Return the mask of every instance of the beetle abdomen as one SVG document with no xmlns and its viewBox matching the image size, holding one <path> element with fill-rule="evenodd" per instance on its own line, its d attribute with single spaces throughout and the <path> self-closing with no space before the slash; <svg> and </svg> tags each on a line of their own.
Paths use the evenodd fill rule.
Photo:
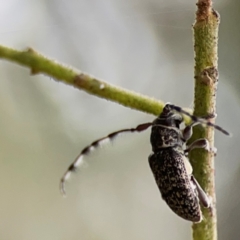
<svg viewBox="0 0 240 240">
<path fill-rule="evenodd" d="M 190 176 L 187 172 L 184 162 L 185 157 L 183 153 L 177 147 L 173 148 L 170 147 L 161 149 L 149 156 L 149 163 L 159 189 L 163 198 L 171 209 L 178 215 L 183 218 L 190 221 L 195 222 L 200 222 L 202 219 L 202 215 L 197 194 L 193 183 L 191 183 Z"/>
</svg>

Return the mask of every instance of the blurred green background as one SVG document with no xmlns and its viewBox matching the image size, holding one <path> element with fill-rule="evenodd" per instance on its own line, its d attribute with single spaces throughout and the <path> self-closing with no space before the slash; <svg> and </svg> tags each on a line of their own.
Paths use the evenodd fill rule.
<svg viewBox="0 0 240 240">
<path fill-rule="evenodd" d="M 59 190 L 59 180 L 69 165 L 84 147 L 96 139 L 116 130 L 131 127 L 152 120 L 153 116 L 125 108 L 114 103 L 94 97 L 42 75 L 30 76 L 29 70 L 12 63 L 1 61 L 0 68 L 0 192 L 0 239 L 5 240 L 107 240 L 135 240 L 158 239 L 173 240 L 191 240 L 191 224 L 174 215 L 162 200 L 149 168 L 147 158 L 151 151 L 149 140 L 149 130 L 141 134 L 126 134 L 85 159 L 88 165 L 73 176 L 66 186 L 67 198 L 61 196 Z M 193 58 L 192 29 L 195 13 L 195 2 L 188 0 L 72 0 L 66 1 L 60 0 L 36 1 L 24 0 L 0 0 L 0 44 L 19 49 L 31 47 L 50 57 L 116 85 L 185 107 L 193 107 Z M 221 0 L 215 2 L 215 7 L 221 14 L 219 49 L 219 66 L 220 76 L 217 102 L 218 116 L 217 123 L 233 133 L 233 138 L 228 138 L 220 133 L 216 133 L 216 145 L 218 152 L 216 159 L 216 175 L 219 239 L 235 240 L 239 238 L 240 197 L 239 128 L 240 111 L 239 104 L 240 49 L 239 12 L 240 3 L 236 0 Z"/>
</svg>

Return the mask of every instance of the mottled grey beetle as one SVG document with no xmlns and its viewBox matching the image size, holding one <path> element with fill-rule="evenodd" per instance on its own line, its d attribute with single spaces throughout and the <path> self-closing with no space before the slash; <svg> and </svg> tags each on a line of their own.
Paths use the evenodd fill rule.
<svg viewBox="0 0 240 240">
<path fill-rule="evenodd" d="M 151 136 L 150 139 L 153 153 L 149 157 L 149 163 L 162 197 L 173 211 L 182 218 L 196 223 L 202 221 L 202 214 L 199 202 L 205 207 L 207 208 L 211 207 L 211 201 L 192 174 L 192 167 L 186 155 L 193 149 L 198 148 L 202 148 L 210 151 L 214 151 L 210 147 L 207 139 L 198 139 L 189 146 L 186 146 L 186 142 L 192 135 L 192 127 L 198 124 L 201 124 L 213 127 L 225 134 L 228 135 L 230 134 L 219 126 L 212 123 L 203 118 L 196 117 L 190 114 L 181 108 L 171 104 L 166 104 L 161 114 L 153 122 L 141 124 L 134 128 L 120 130 L 112 133 L 107 136 L 97 140 L 88 146 L 84 148 L 62 177 L 60 183 L 60 189 L 63 194 L 65 194 L 65 182 L 73 171 L 83 163 L 83 157 L 107 140 L 112 140 L 119 134 L 125 132 L 141 132 L 152 126 Z M 183 129 L 180 129 L 180 125 L 183 121 L 182 113 L 191 118 L 192 123 Z"/>
</svg>

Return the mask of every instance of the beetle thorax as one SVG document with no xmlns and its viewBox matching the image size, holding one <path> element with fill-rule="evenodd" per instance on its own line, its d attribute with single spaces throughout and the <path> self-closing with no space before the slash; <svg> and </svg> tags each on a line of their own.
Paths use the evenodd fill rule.
<svg viewBox="0 0 240 240">
<path fill-rule="evenodd" d="M 151 141 L 153 153 L 160 149 L 165 148 L 178 146 L 181 147 L 183 146 L 183 142 L 181 138 L 182 135 L 181 130 L 176 127 L 173 127 L 161 125 L 154 125 L 152 128 Z"/>
</svg>

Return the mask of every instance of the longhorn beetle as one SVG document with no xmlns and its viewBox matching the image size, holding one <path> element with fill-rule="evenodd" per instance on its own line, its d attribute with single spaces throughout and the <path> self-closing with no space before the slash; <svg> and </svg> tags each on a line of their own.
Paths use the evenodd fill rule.
<svg viewBox="0 0 240 240">
<path fill-rule="evenodd" d="M 200 124 L 213 127 L 225 134 L 230 135 L 227 131 L 204 118 L 200 118 L 190 114 L 181 108 L 177 106 L 167 103 L 162 112 L 154 121 L 138 125 L 136 128 L 123 129 L 112 133 L 105 137 L 98 139 L 88 146 L 84 148 L 62 177 L 60 183 L 60 189 L 63 194 L 65 194 L 65 182 L 78 166 L 81 165 L 83 157 L 88 154 L 100 145 L 106 140 L 112 140 L 121 133 L 126 132 L 141 132 L 152 126 L 150 140 L 153 153 L 151 153 L 148 159 L 149 160 L 149 164 L 162 197 L 170 208 L 179 216 L 186 220 L 187 220 L 197 223 L 202 221 L 202 214 L 200 204 L 200 202 L 204 208 L 211 208 L 211 201 L 192 174 L 192 168 L 187 157 L 188 153 L 193 149 L 198 148 L 202 148 L 208 151 L 215 151 L 210 146 L 208 140 L 204 138 L 198 139 L 188 146 L 185 145 L 192 135 L 192 127 L 198 124 Z M 181 130 L 180 125 L 183 121 L 182 113 L 191 118 L 192 123 Z"/>
</svg>

